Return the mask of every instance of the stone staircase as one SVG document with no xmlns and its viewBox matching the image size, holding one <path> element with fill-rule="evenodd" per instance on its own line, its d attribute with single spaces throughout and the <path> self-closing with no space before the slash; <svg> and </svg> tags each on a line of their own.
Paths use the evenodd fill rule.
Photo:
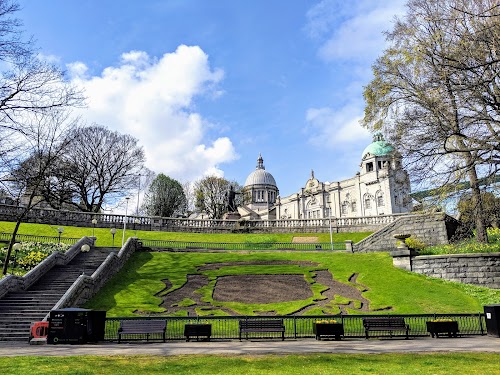
<svg viewBox="0 0 500 375">
<path fill-rule="evenodd" d="M 45 317 L 64 294 L 83 272 L 87 275 L 91 275 L 107 257 L 110 252 L 116 250 L 112 248 L 102 248 L 94 247 L 87 253 L 79 253 L 71 262 L 66 265 L 55 266 L 44 275 L 33 285 L 27 290 L 14 292 L 10 292 L 0 299 L 0 341 L 28 341 L 29 337 L 29 330 L 32 322 L 42 321 Z"/>
</svg>

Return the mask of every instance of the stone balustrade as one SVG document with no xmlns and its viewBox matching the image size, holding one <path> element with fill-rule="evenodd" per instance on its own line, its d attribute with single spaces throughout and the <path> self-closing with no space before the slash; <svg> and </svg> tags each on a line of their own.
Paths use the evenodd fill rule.
<svg viewBox="0 0 500 375">
<path fill-rule="evenodd" d="M 291 219 L 263 220 L 222 220 L 156 217 L 99 213 L 32 208 L 23 220 L 25 222 L 87 227 L 91 227 L 93 218 L 97 220 L 96 227 L 105 228 L 121 228 L 126 220 L 127 229 L 137 230 L 188 232 L 225 233 L 233 231 L 264 232 L 328 232 L 331 226 L 333 232 L 375 231 L 393 222 L 399 218 L 408 214 L 385 215 L 365 217 L 339 218 Z M 23 208 L 15 206 L 0 205 L 0 221 L 15 221 Z"/>
</svg>

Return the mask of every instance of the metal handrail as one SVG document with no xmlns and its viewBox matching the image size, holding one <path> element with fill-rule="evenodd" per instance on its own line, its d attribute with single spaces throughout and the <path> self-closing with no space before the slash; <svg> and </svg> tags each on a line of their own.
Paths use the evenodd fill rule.
<svg viewBox="0 0 500 375">
<path fill-rule="evenodd" d="M 105 341 L 118 341 L 117 331 L 121 320 L 133 320 L 162 319 L 167 321 L 167 340 L 178 340 L 185 339 L 183 332 L 185 324 L 212 324 L 212 339 L 239 339 L 238 321 L 246 319 L 269 319 L 278 318 L 283 319 L 285 326 L 285 338 L 311 338 L 315 336 L 313 330 L 314 323 L 319 320 L 329 320 L 333 319 L 343 324 L 344 332 L 344 337 L 355 338 L 366 337 L 363 325 L 363 318 L 370 317 L 402 317 L 410 327 L 409 336 L 416 337 L 429 336 L 425 322 L 437 319 L 450 319 L 458 322 L 460 336 L 486 335 L 485 315 L 481 312 L 473 314 L 436 314 L 374 315 L 338 315 L 316 316 L 226 316 L 168 317 L 164 316 L 138 317 L 110 317 L 106 319 L 105 330 Z M 251 337 L 260 338 L 280 337 L 280 333 L 260 333 Z M 140 335 L 129 338 L 140 340 L 146 339 Z M 399 334 L 392 331 L 393 336 Z M 405 336 L 403 331 L 400 336 Z"/>
<path fill-rule="evenodd" d="M 142 245 L 142 247 L 154 248 L 192 250 L 195 249 L 220 250 L 289 250 L 312 251 L 316 251 L 320 250 L 325 251 L 346 251 L 346 242 L 336 242 L 332 243 L 328 242 L 304 243 L 274 242 L 259 243 L 247 242 L 198 242 L 186 241 L 158 240 L 140 239 L 138 240 Z"/>
<path fill-rule="evenodd" d="M 28 235 L 26 234 L 16 234 L 16 240 L 22 242 L 41 242 L 50 243 L 54 242 L 56 243 L 60 242 L 68 244 L 74 244 L 80 240 L 80 238 L 63 237 L 55 236 Z M 0 232 L 0 242 L 9 242 L 12 236 L 12 233 L 4 232 Z"/>
</svg>

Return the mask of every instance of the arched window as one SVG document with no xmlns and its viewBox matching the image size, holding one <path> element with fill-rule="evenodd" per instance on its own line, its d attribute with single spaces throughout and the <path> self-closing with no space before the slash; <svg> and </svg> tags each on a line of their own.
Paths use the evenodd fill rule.
<svg viewBox="0 0 500 375">
<path fill-rule="evenodd" d="M 376 196 L 376 198 L 377 206 L 380 207 L 384 206 L 384 200 L 383 193 L 381 191 L 377 191 Z"/>
<path fill-rule="evenodd" d="M 372 196 L 369 194 L 365 194 L 364 197 L 364 205 L 365 209 L 371 209 L 371 204 Z"/>
<path fill-rule="evenodd" d="M 341 214 L 343 215 L 347 215 L 348 211 L 349 202 L 348 204 L 348 202 L 344 202 L 343 204 L 342 202 L 341 209 Z"/>
</svg>

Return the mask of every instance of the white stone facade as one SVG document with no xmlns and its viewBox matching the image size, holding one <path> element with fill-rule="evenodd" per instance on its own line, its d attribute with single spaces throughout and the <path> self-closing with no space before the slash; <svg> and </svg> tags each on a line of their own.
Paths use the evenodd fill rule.
<svg viewBox="0 0 500 375">
<path fill-rule="evenodd" d="M 363 152 L 359 172 L 352 178 L 337 182 L 322 182 L 317 179 L 312 171 L 310 177 L 298 193 L 285 197 L 276 196 L 278 190 L 273 178 L 269 179 L 270 174 L 265 170 L 267 181 L 262 175 L 257 181 L 251 178 L 258 170 L 262 160 L 260 156 L 257 169 L 247 179 L 244 189 L 245 196 L 244 205 L 238 210 L 243 217 L 255 219 L 309 219 L 333 217 L 338 218 L 363 217 L 411 212 L 410 183 L 407 172 L 402 169 L 400 156 L 391 145 L 385 142 L 381 134 L 376 134 L 373 142 Z M 255 191 L 262 191 L 264 195 L 255 195 Z"/>
</svg>

